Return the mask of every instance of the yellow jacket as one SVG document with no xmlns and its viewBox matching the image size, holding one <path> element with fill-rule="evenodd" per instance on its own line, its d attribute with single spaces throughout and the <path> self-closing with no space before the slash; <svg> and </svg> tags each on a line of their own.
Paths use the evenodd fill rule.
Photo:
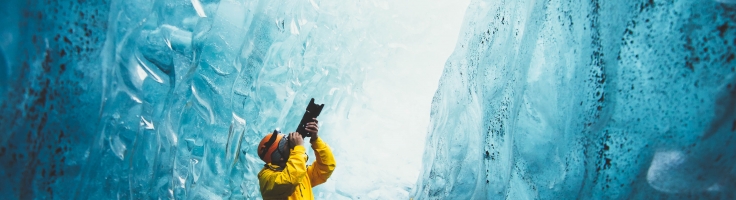
<svg viewBox="0 0 736 200">
<path fill-rule="evenodd" d="M 288 199 L 292 200 L 299 199 L 314 199 L 312 191 L 312 187 L 316 186 L 325 182 L 331 175 L 336 165 L 333 155 L 327 144 L 319 138 L 311 144 L 316 156 L 316 160 L 311 166 L 306 166 L 307 156 L 304 146 L 296 146 L 290 151 L 290 155 L 285 168 L 281 171 L 277 171 L 278 166 L 267 163 L 258 175 L 261 194 L 264 200 L 273 199 Z"/>
</svg>

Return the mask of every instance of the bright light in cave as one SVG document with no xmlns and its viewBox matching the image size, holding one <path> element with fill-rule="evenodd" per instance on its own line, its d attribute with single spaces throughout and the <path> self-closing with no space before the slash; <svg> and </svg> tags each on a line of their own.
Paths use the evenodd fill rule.
<svg viewBox="0 0 736 200">
<path fill-rule="evenodd" d="M 347 118 L 325 118 L 325 132 L 329 131 L 330 137 L 328 141 L 336 155 L 338 166 L 329 182 L 314 189 L 327 198 L 336 198 L 329 193 L 336 193 L 352 198 L 387 199 L 408 199 L 420 173 L 432 99 L 446 61 L 455 47 L 465 11 L 470 1 L 434 0 L 436 1 L 386 1 L 384 5 L 372 8 L 386 16 L 391 16 L 391 20 L 385 20 L 363 28 L 369 34 L 381 35 L 392 40 L 388 45 L 382 46 L 380 50 L 392 53 L 367 72 L 363 86 L 366 101 L 351 108 Z"/>
</svg>

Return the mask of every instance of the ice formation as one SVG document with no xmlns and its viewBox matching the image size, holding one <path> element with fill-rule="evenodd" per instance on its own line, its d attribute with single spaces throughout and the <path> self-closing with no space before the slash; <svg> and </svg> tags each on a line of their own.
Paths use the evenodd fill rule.
<svg viewBox="0 0 736 200">
<path fill-rule="evenodd" d="M 21 199 L 259 199 L 255 175 L 263 164 L 253 152 L 263 133 L 277 128 L 288 131 L 294 128 L 310 97 L 328 105 L 323 112 L 321 136 L 334 148 L 338 166 L 330 181 L 316 189 L 317 199 L 646 199 L 699 198 L 732 199 L 736 197 L 736 145 L 732 144 L 736 121 L 736 64 L 736 7 L 733 0 L 677 1 L 471 0 L 469 7 L 458 1 L 363 1 L 311 0 L 291 1 L 205 0 L 175 0 L 29 1 L 9 0 L 0 7 L 0 169 L 0 195 Z M 456 36 L 438 29 L 454 30 L 448 10 L 462 11 L 467 8 L 457 44 L 439 39 Z M 450 51 L 455 50 L 441 73 L 428 65 L 446 58 L 435 50 Z M 422 92 L 439 79 L 433 99 Z"/>
<path fill-rule="evenodd" d="M 338 161 L 338 168 L 327 183 L 316 188 L 317 199 L 407 198 L 419 174 L 431 100 L 445 60 L 452 51 L 467 3 L 456 1 L 364 1 L 352 2 L 320 0 L 287 1 L 205 0 L 10 1 L 0 8 L 0 18 L 5 28 L 0 31 L 0 117 L 0 175 L 0 195 L 22 199 L 258 199 L 256 174 L 264 165 L 254 153 L 256 144 L 265 133 L 274 129 L 293 131 L 310 97 L 327 105 L 321 116 L 321 136 L 332 146 Z M 451 10 L 458 15 L 451 17 L 447 10 Z"/>
<path fill-rule="evenodd" d="M 731 1 L 598 1 L 474 0 L 468 8 L 458 45 L 446 66 L 432 104 L 431 119 L 422 172 L 414 194 L 418 199 L 660 199 L 695 198 L 734 199 L 736 189 L 736 147 L 734 135 L 736 128 L 736 81 L 734 77 L 736 45 L 736 7 Z"/>
</svg>

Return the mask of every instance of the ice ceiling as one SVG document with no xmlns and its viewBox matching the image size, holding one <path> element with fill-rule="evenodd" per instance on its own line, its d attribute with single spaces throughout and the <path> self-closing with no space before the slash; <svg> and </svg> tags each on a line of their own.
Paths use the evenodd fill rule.
<svg viewBox="0 0 736 200">
<path fill-rule="evenodd" d="M 736 198 L 736 144 L 732 144 L 736 125 L 736 28 L 736 6 L 732 0 L 628 1 L 523 0 L 421 1 L 335 1 L 175 0 L 31 1 L 9 0 L 0 7 L 0 153 L 0 195 L 21 199 L 260 199 L 256 175 L 263 164 L 254 153 L 257 142 L 266 133 L 276 128 L 288 131 L 295 128 L 310 97 L 327 105 L 320 118 L 322 137 L 334 150 L 338 165 L 330 181 L 314 189 L 317 199 L 625 199 Z"/>
</svg>

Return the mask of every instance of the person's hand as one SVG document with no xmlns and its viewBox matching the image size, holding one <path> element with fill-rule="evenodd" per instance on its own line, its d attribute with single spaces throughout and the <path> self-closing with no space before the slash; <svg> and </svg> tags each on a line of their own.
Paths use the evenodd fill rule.
<svg viewBox="0 0 736 200">
<path fill-rule="evenodd" d="M 318 122 L 317 118 L 311 118 L 315 121 L 307 123 L 305 129 L 307 132 L 311 133 L 311 137 L 310 142 L 313 142 L 317 140 L 318 136 L 319 129 Z"/>
<path fill-rule="evenodd" d="M 292 147 L 299 146 L 299 145 L 303 145 L 303 140 L 302 135 L 297 132 L 291 132 L 289 136 L 289 141 Z"/>
</svg>

